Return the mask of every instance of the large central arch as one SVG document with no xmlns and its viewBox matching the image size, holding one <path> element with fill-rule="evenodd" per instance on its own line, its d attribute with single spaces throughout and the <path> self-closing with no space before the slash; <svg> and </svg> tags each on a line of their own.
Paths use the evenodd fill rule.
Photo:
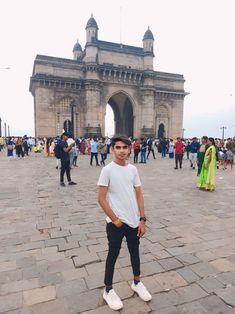
<svg viewBox="0 0 235 314">
<path fill-rule="evenodd" d="M 108 103 L 112 109 L 114 113 L 114 123 L 115 121 L 114 132 L 116 133 L 127 134 L 125 135 L 133 137 L 134 120 L 133 111 L 133 105 L 129 96 L 124 93 L 120 91 L 116 93 L 109 98 Z"/>
</svg>

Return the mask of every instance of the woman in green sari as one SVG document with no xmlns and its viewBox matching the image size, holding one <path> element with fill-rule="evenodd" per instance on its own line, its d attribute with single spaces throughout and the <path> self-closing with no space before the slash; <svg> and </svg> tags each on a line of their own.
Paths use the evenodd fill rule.
<svg viewBox="0 0 235 314">
<path fill-rule="evenodd" d="M 215 142 L 213 138 L 209 138 L 207 143 L 209 146 L 206 151 L 205 156 L 200 175 L 198 181 L 198 187 L 207 191 L 211 191 L 215 190 L 215 174 L 217 166 Z"/>
</svg>

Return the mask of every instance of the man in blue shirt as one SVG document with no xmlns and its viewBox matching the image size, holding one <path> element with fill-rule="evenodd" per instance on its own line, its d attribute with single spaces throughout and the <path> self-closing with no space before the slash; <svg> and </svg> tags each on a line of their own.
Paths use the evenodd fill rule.
<svg viewBox="0 0 235 314">
<path fill-rule="evenodd" d="M 98 157 L 98 144 L 99 146 L 97 139 L 95 138 L 93 138 L 91 142 L 91 152 L 90 165 L 92 166 L 93 157 L 95 157 L 96 162 L 96 166 L 99 166 Z"/>
<path fill-rule="evenodd" d="M 192 168 L 193 169 L 197 168 L 196 167 L 197 161 L 197 154 L 200 147 L 200 145 L 197 138 L 193 136 L 192 141 L 190 145 L 190 151 L 189 155 L 190 165 Z"/>
</svg>

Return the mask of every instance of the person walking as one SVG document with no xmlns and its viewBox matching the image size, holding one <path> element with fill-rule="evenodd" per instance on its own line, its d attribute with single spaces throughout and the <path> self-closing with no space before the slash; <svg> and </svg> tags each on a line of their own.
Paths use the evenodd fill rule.
<svg viewBox="0 0 235 314">
<path fill-rule="evenodd" d="M 209 137 L 211 138 L 208 139 L 208 144 L 209 146 L 206 151 L 205 156 L 200 175 L 198 179 L 198 187 L 199 189 L 203 189 L 207 191 L 211 191 L 215 190 L 215 176 L 217 165 L 216 152 L 216 148 L 214 138 Z"/>
<path fill-rule="evenodd" d="M 170 139 L 169 144 L 168 151 L 170 160 L 171 159 L 175 158 L 174 157 L 174 146 L 173 139 Z"/>
<path fill-rule="evenodd" d="M 100 141 L 99 146 L 101 157 L 101 162 L 100 162 L 104 167 L 105 165 L 105 161 L 107 158 L 107 147 L 106 140 L 103 136 L 101 143 Z"/>
<path fill-rule="evenodd" d="M 98 182 L 99 190 L 98 197 L 98 201 L 107 216 L 106 219 L 106 229 L 109 249 L 106 261 L 104 281 L 105 285 L 103 296 L 109 307 L 114 310 L 119 310 L 123 307 L 123 303 L 112 287 L 115 264 L 119 254 L 123 238 L 126 237 L 127 244 L 130 255 L 134 278 L 130 288 L 137 293 L 142 300 L 149 301 L 153 298 L 140 280 L 140 263 L 139 248 L 140 238 L 146 233 L 146 221 L 144 207 L 144 201 L 142 192 L 140 179 L 136 167 L 126 162 L 131 149 L 131 142 L 126 136 L 116 135 L 111 140 L 111 146 L 115 160 L 102 169 Z"/>
<path fill-rule="evenodd" d="M 175 169 L 178 169 L 178 165 L 179 163 L 179 167 L 182 168 L 182 162 L 185 149 L 184 150 L 184 145 L 180 137 L 177 137 L 177 141 L 174 146 L 175 152 Z"/>
<path fill-rule="evenodd" d="M 148 151 L 147 158 L 147 160 L 149 156 L 152 151 L 153 158 L 156 159 L 153 146 L 153 139 L 154 138 L 150 137 L 147 142 Z"/>
<path fill-rule="evenodd" d="M 98 157 L 98 144 L 99 146 L 97 139 L 95 138 L 93 138 L 91 142 L 91 151 L 90 164 L 92 167 L 93 157 L 95 157 L 96 162 L 96 166 L 99 166 Z"/>
<path fill-rule="evenodd" d="M 75 142 L 72 142 L 69 146 L 67 142 L 67 141 L 69 137 L 69 133 L 65 132 L 62 135 L 62 142 L 59 144 L 61 149 L 61 161 L 60 180 L 60 185 L 64 187 L 65 187 L 64 179 L 64 175 L 66 171 L 66 174 L 69 186 L 70 185 L 76 185 L 76 183 L 71 180 L 70 171 L 70 158 L 69 153 L 74 145 L 75 147 Z"/>
</svg>

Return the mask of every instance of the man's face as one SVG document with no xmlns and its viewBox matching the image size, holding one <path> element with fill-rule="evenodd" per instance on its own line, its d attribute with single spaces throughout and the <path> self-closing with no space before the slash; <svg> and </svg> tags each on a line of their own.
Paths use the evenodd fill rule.
<svg viewBox="0 0 235 314">
<path fill-rule="evenodd" d="M 202 144 L 206 144 L 207 143 L 207 139 L 203 138 L 202 139 Z"/>
<path fill-rule="evenodd" d="M 121 141 L 117 141 L 119 142 L 116 142 L 113 148 L 113 152 L 115 156 L 115 158 L 122 160 L 125 160 L 128 156 L 130 152 L 130 147 L 125 143 Z"/>
<path fill-rule="evenodd" d="M 63 140 L 66 141 L 68 140 L 68 136 L 67 135 L 63 135 Z"/>
</svg>

